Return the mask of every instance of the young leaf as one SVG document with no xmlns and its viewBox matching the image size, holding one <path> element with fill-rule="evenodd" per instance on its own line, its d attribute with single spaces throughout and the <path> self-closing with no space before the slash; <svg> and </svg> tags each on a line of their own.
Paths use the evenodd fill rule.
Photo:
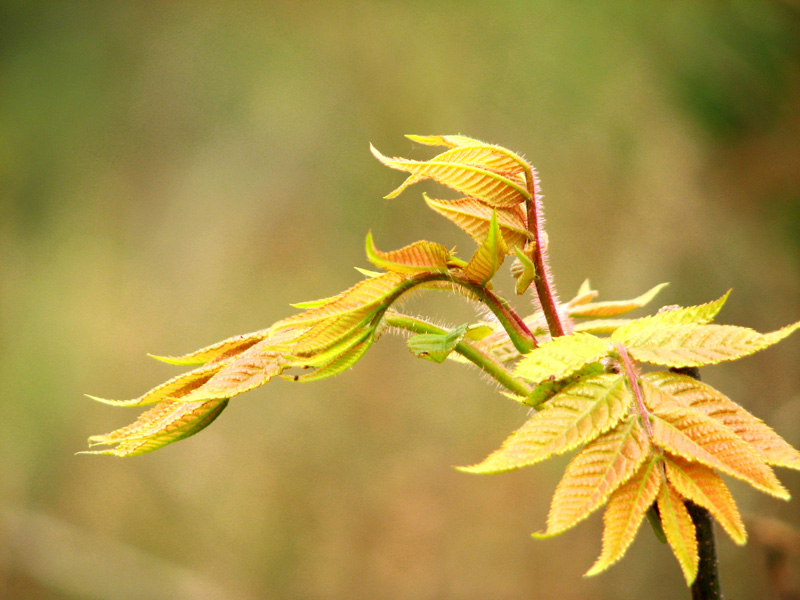
<svg viewBox="0 0 800 600">
<path fill-rule="evenodd" d="M 799 322 L 767 334 L 761 334 L 749 328 L 725 325 L 667 325 L 652 323 L 646 327 L 637 326 L 635 322 L 614 332 L 611 338 L 624 344 L 635 359 L 644 362 L 672 367 L 696 367 L 745 357 L 778 342 L 792 333 L 800 326 Z M 672 313 L 664 313 L 654 318 Z"/>
<path fill-rule="evenodd" d="M 246 349 L 269 336 L 266 329 L 251 333 L 235 336 L 222 341 L 200 349 L 191 353 L 180 356 L 163 356 L 149 355 L 153 358 L 160 361 L 175 365 L 198 365 L 207 363 L 211 361 L 221 361 Z"/>
<path fill-rule="evenodd" d="M 745 441 L 768 464 L 800 470 L 800 453 L 764 423 L 717 390 L 689 376 L 671 372 L 657 372 L 644 375 L 643 379 L 660 390 L 675 402 L 675 406 L 684 406 L 697 410 L 721 423 Z"/>
<path fill-rule="evenodd" d="M 477 199 L 471 198 L 464 198 L 456 200 L 437 200 L 429 198 L 426 193 L 423 197 L 430 208 L 447 218 L 471 236 L 478 244 L 482 244 L 488 233 L 489 227 L 493 214 L 496 213 L 501 232 L 509 247 L 523 246 L 532 237 L 527 228 L 527 216 L 523 208 L 519 205 L 507 208 L 494 208 Z"/>
<path fill-rule="evenodd" d="M 609 499 L 603 520 L 604 524 L 602 551 L 600 556 L 585 576 L 593 576 L 605 570 L 620 559 L 633 541 L 646 513 L 655 500 L 664 481 L 661 457 L 652 454 L 629 481 L 615 491 Z"/>
<path fill-rule="evenodd" d="M 726 531 L 735 543 L 742 545 L 746 542 L 747 535 L 745 529 L 733 498 L 724 482 L 714 471 L 704 465 L 667 454 L 665 458 L 666 474 L 670 483 L 681 496 L 708 510 Z"/>
<path fill-rule="evenodd" d="M 422 136 L 410 134 L 404 136 L 411 140 L 425 145 L 436 146 L 443 146 L 451 148 L 460 146 L 482 144 L 479 140 L 465 136 L 459 135 Z"/>
<path fill-rule="evenodd" d="M 535 246 L 532 242 L 523 250 L 518 247 L 513 247 L 522 268 L 521 271 L 517 277 L 517 281 L 515 287 L 515 291 L 519 296 L 525 292 L 536 277 L 536 270 L 532 258 Z"/>
<path fill-rule="evenodd" d="M 607 342 L 584 332 L 565 336 L 558 337 L 543 343 L 523 357 L 515 367 L 514 374 L 527 380 L 534 384 L 538 384 L 548 380 L 558 380 L 569 376 L 588 364 L 595 362 L 608 355 L 610 351 Z"/>
<path fill-rule="evenodd" d="M 447 151 L 427 161 L 418 161 L 401 158 L 390 158 L 383 155 L 371 145 L 372 154 L 386 166 L 410 173 L 411 177 L 395 191 L 385 197 L 393 198 L 411 183 L 416 183 L 422 178 L 430 178 L 468 196 L 477 198 L 491 206 L 500 207 L 509 207 L 532 199 L 522 178 L 514 174 L 509 168 L 515 161 L 488 146 L 477 145 L 473 146 L 460 146 Z"/>
<path fill-rule="evenodd" d="M 505 257 L 508 253 L 508 248 L 503 238 L 498 225 L 496 211 L 492 217 L 487 236 L 483 243 L 463 270 L 465 275 L 471 280 L 483 285 L 489 282 L 503 263 Z"/>
<path fill-rule="evenodd" d="M 124 457 L 146 453 L 195 434 L 210 424 L 222 411 L 227 405 L 228 399 L 221 399 L 201 402 L 181 402 L 163 401 L 141 415 L 135 423 L 107 434 L 89 437 L 89 445 L 115 445 L 115 447 L 102 450 L 92 450 L 83 452 L 89 454 L 106 454 Z"/>
<path fill-rule="evenodd" d="M 398 250 L 387 252 L 381 252 L 375 247 L 371 232 L 369 232 L 366 239 L 366 251 L 368 260 L 377 267 L 399 273 L 415 273 L 427 271 L 447 271 L 450 252 L 444 246 L 432 242 L 424 241 L 415 242 Z"/>
<path fill-rule="evenodd" d="M 264 384 L 287 368 L 287 360 L 282 354 L 269 346 L 267 339 L 243 352 L 228 363 L 205 383 L 182 397 L 181 402 L 193 402 L 217 399 L 229 398 L 256 388 Z"/>
<path fill-rule="evenodd" d="M 650 444 L 645 431 L 636 416 L 624 420 L 612 430 L 592 441 L 579 452 L 569 464 L 554 494 L 544 534 L 533 534 L 537 537 L 551 537 L 571 528 L 605 503 L 611 494 L 631 478 L 647 458 L 650 451 Z"/>
<path fill-rule="evenodd" d="M 662 527 L 668 542 L 682 569 L 687 585 L 691 585 L 697 576 L 698 562 L 697 542 L 695 527 L 680 495 L 669 485 L 663 485 L 658 494 L 657 501 Z"/>
<path fill-rule="evenodd" d="M 700 325 L 710 323 L 722 308 L 730 294 L 730 289 L 725 295 L 714 301 L 705 304 L 669 310 L 653 315 L 634 320 L 626 327 L 620 329 L 615 340 L 624 343 L 628 336 L 635 336 L 639 330 L 649 330 L 663 326 L 688 325 Z"/>
<path fill-rule="evenodd" d="M 646 305 L 668 284 L 663 283 L 654 287 L 645 293 L 633 299 L 625 301 L 608 301 L 589 303 L 572 307 L 569 311 L 570 317 L 576 318 L 595 317 L 611 317 L 621 315 Z"/>
<path fill-rule="evenodd" d="M 482 463 L 459 470 L 475 473 L 498 473 L 530 465 L 574 449 L 596 438 L 616 426 L 626 413 L 631 401 L 630 395 L 624 384 L 624 378 L 618 374 L 602 374 L 586 379 L 582 379 L 568 386 L 557 394 L 539 411 L 534 413 L 528 421 L 503 442 L 502 447 L 488 456 Z"/>
<path fill-rule="evenodd" d="M 696 461 L 745 481 L 754 487 L 778 498 L 788 499 L 788 493 L 777 479 L 772 471 L 751 448 L 748 444 L 725 426 L 696 410 L 684 408 L 670 408 L 668 404 L 663 406 L 658 389 L 643 381 L 646 405 L 652 412 L 653 443 L 671 453 L 690 461 Z"/>
<path fill-rule="evenodd" d="M 336 375 L 343 372 L 353 366 L 364 355 L 371 345 L 374 339 L 371 331 L 367 334 L 360 338 L 356 338 L 356 342 L 338 353 L 330 360 L 326 363 L 320 364 L 314 371 L 301 375 L 290 377 L 291 380 L 298 382 L 309 382 L 319 380 Z"/>
<path fill-rule="evenodd" d="M 428 359 L 438 363 L 443 362 L 465 336 L 468 324 L 464 324 L 443 335 L 441 334 L 417 334 L 408 339 L 407 346 L 416 356 Z"/>
</svg>

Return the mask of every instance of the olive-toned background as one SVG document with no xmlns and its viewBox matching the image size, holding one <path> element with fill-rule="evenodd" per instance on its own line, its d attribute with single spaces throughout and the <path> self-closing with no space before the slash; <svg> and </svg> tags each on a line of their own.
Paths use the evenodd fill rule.
<svg viewBox="0 0 800 600">
<path fill-rule="evenodd" d="M 606 300 L 634 296 L 662 281 L 672 281 L 656 304 L 700 304 L 735 289 L 719 320 L 768 331 L 800 318 L 800 12 L 794 2 L 407 2 L 274 2 L 0 3 L 0 597 L 18 599 L 457 599 L 688 598 L 676 561 L 645 525 L 624 560 L 605 575 L 581 578 L 600 551 L 600 514 L 557 539 L 539 542 L 528 535 L 544 526 L 548 504 L 566 458 L 505 475 L 478 478 L 451 468 L 480 460 L 525 419 L 527 413 L 463 366 L 415 360 L 397 339 L 383 338 L 351 372 L 308 386 L 277 381 L 233 401 L 217 422 L 196 437 L 136 459 L 76 456 L 88 437 L 132 422 L 138 411 L 106 407 L 82 396 L 134 397 L 180 371 L 145 355 L 183 353 L 229 336 L 258 329 L 294 312 L 289 303 L 332 295 L 358 281 L 366 230 L 387 250 L 424 237 L 471 251 L 471 240 L 423 205 L 419 187 L 392 201 L 380 199 L 404 178 L 371 158 L 369 141 L 389 155 L 431 156 L 402 135 L 463 133 L 523 152 L 542 176 L 556 285 L 569 298 L 587 276 Z M 705 370 L 704 376 L 800 446 L 799 335 L 758 356 Z M 761 520 L 743 549 L 719 534 L 723 587 L 732 598 L 770 598 Z M 800 504 L 780 502 L 732 481 L 742 512 L 800 527 Z M 470 314 L 463 300 L 419 295 L 408 308 L 456 325 Z M 800 498 L 800 474 L 781 470 L 780 478 Z"/>
</svg>

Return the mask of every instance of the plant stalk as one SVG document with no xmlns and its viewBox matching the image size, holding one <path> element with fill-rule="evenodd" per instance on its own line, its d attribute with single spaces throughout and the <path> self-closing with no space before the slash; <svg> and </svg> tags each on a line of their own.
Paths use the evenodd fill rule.
<svg viewBox="0 0 800 600">
<path fill-rule="evenodd" d="M 543 220 L 541 213 L 541 207 L 536 194 L 536 185 L 532 169 L 526 163 L 525 170 L 525 177 L 530 198 L 527 202 L 527 213 L 528 229 L 533 237 L 534 248 L 532 259 L 535 270 L 534 284 L 536 288 L 537 295 L 545 317 L 551 337 L 557 337 L 565 334 L 558 311 L 558 301 L 546 259 L 546 250 L 542 244 Z"/>
<path fill-rule="evenodd" d="M 698 572 L 695 580 L 692 585 L 692 600 L 723 600 L 719 578 L 719 569 L 715 546 L 715 541 L 712 518 L 709 511 L 687 500 L 685 505 L 695 526 L 699 558 Z M 692 367 L 688 368 L 673 368 L 671 371 L 689 376 L 700 381 L 699 369 Z"/>
</svg>

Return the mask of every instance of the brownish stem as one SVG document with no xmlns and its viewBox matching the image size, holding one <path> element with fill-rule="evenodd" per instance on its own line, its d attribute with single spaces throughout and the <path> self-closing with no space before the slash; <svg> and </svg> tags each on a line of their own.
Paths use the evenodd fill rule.
<svg viewBox="0 0 800 600">
<path fill-rule="evenodd" d="M 542 228 L 543 221 L 540 214 L 540 207 L 536 197 L 536 187 L 533 173 L 530 168 L 526 168 L 525 172 L 528 191 L 531 199 L 527 202 L 527 212 L 528 228 L 532 235 L 535 246 L 532 259 L 535 269 L 534 283 L 539 301 L 545 317 L 552 338 L 564 335 L 564 331 L 557 308 L 557 298 L 546 261 L 545 250 L 542 243 Z"/>
</svg>

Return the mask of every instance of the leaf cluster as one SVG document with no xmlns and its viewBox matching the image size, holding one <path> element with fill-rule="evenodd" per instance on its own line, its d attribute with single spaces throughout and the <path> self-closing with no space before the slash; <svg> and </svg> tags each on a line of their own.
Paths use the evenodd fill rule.
<svg viewBox="0 0 800 600">
<path fill-rule="evenodd" d="M 587 575 L 599 573 L 623 557 L 646 515 L 669 544 L 689 584 L 698 572 L 696 531 L 685 505 L 689 501 L 708 510 L 737 544 L 745 543 L 746 533 L 732 496 L 719 474 L 736 478 L 780 499 L 789 495 L 771 470 L 774 465 L 800 470 L 800 454 L 766 425 L 721 392 L 680 371 L 739 359 L 771 346 L 800 328 L 799 322 L 770 333 L 712 322 L 729 296 L 699 306 L 674 307 L 636 320 L 623 316 L 652 302 L 665 283 L 627 301 L 598 301 L 587 280 L 569 302 L 558 303 L 546 262 L 546 240 L 535 172 L 523 158 L 505 148 L 458 136 L 409 136 L 413 141 L 446 149 L 427 161 L 388 157 L 371 148 L 382 164 L 409 174 L 403 183 L 386 197 L 393 198 L 413 184 L 429 178 L 464 195 L 451 201 L 423 197 L 428 206 L 465 231 L 477 244 L 468 260 L 440 244 L 422 240 L 393 251 L 379 251 L 370 232 L 365 241 L 367 259 L 378 271 L 359 269 L 364 278 L 339 295 L 294 305 L 302 311 L 263 330 L 230 338 L 185 355 L 155 358 L 176 365 L 194 367 L 130 401 L 95 399 L 116 406 L 151 406 L 134 423 L 110 433 L 90 437 L 91 453 L 129 456 L 149 452 L 202 430 L 223 411 L 230 399 L 279 377 L 294 382 L 310 382 L 334 376 L 352 367 L 385 331 L 411 334 L 406 344 L 414 355 L 439 363 L 449 359 L 476 366 L 504 387 L 508 396 L 532 409 L 529 419 L 482 462 L 460 469 L 474 473 L 499 473 L 531 465 L 561 454 L 576 451 L 554 493 L 545 531 L 536 536 L 549 538 L 571 528 L 605 505 L 602 553 Z M 488 318 L 448 329 L 397 311 L 396 303 L 414 289 L 456 291 L 489 310 Z M 492 279 L 509 256 L 517 295 L 532 291 L 538 310 L 523 318 L 493 288 Z"/>
</svg>

